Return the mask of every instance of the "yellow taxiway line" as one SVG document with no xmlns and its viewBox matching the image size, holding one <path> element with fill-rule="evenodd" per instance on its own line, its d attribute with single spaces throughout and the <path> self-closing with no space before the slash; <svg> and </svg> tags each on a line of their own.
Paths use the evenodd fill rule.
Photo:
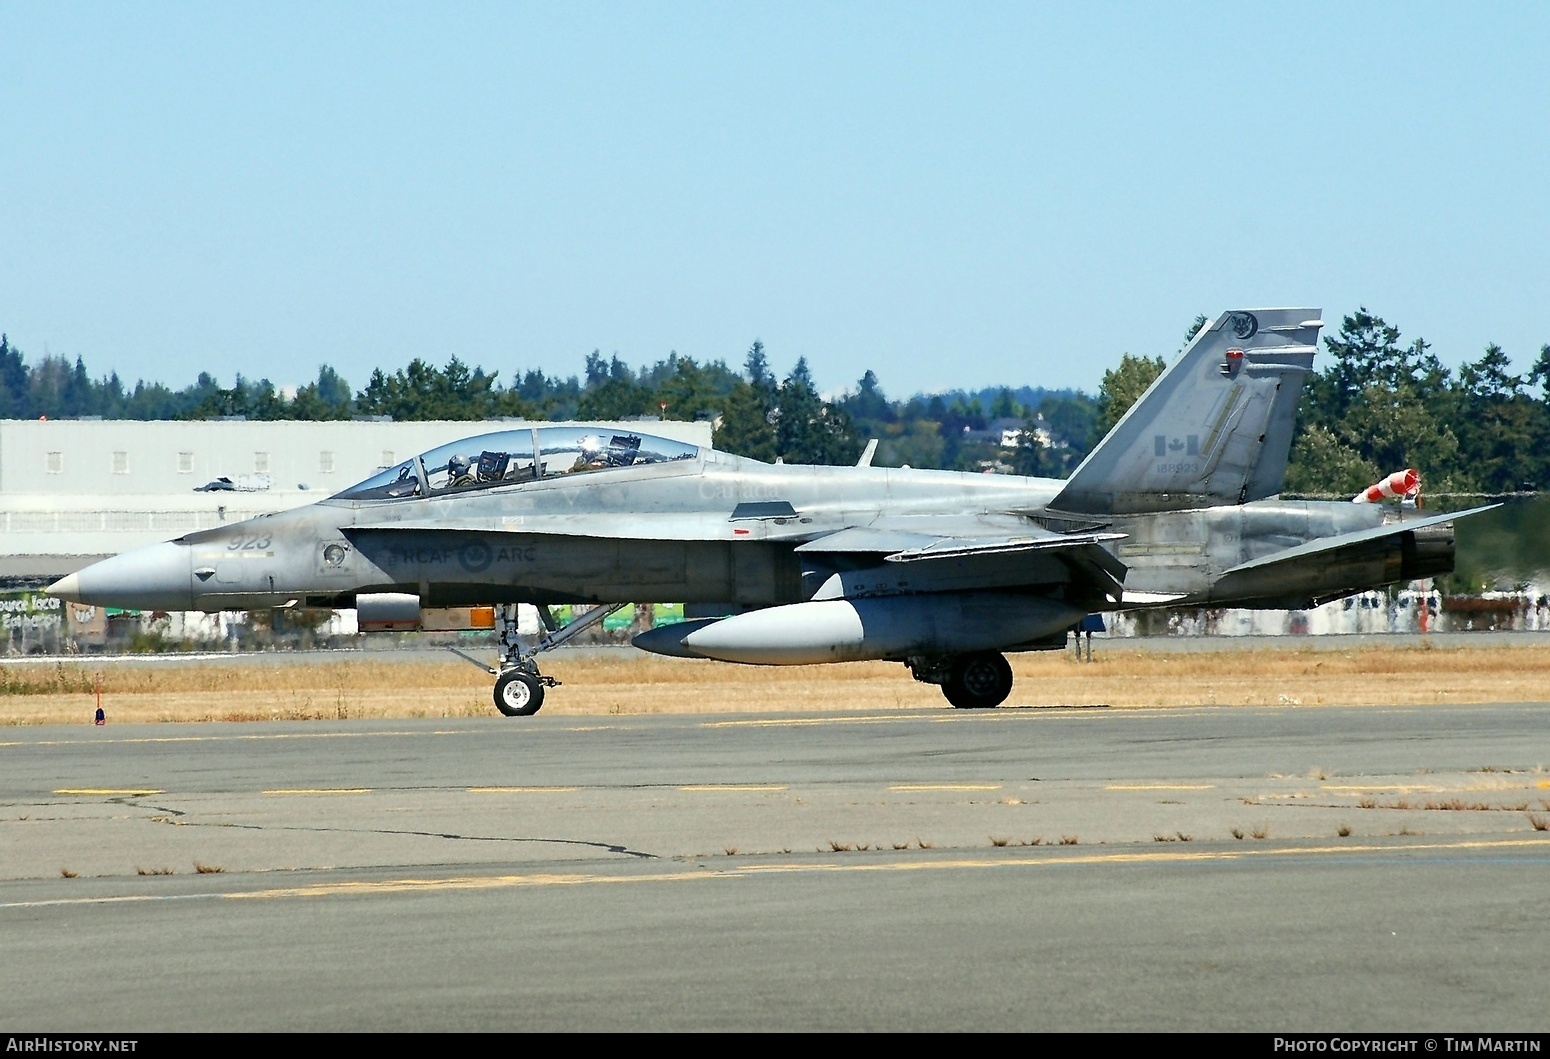
<svg viewBox="0 0 1550 1059">
<path fill-rule="evenodd" d="M 991 791 L 1001 789 L 1001 785 L 969 784 L 901 784 L 888 787 L 889 792 L 955 791 Z"/>
<path fill-rule="evenodd" d="M 920 871 L 1035 868 L 1079 865 L 1203 863 L 1241 861 L 1266 857 L 1324 856 L 1346 854 L 1399 854 L 1423 852 L 1536 848 L 1550 852 L 1550 838 L 1525 838 L 1448 841 L 1401 845 L 1352 844 L 1309 847 L 1239 848 L 1211 851 L 1111 851 L 1049 855 L 1015 855 L 1000 857 L 962 857 L 942 860 L 830 861 L 816 863 L 760 864 L 707 870 L 704 866 L 689 865 L 679 870 L 638 875 L 589 872 L 540 873 L 328 882 L 307 885 L 221 893 L 150 894 L 60 898 L 0 903 L 0 909 L 198 899 L 232 899 L 241 900 L 385 895 L 420 892 L 491 890 L 509 888 L 734 880 L 781 874 L 912 872 Z"/>
<path fill-rule="evenodd" d="M 372 793 L 374 789 L 370 788 L 301 788 L 297 789 L 273 789 L 261 791 L 262 795 L 332 795 Z"/>
<path fill-rule="evenodd" d="M 1446 788 L 1430 785 L 1378 785 L 1366 786 L 1325 784 L 1321 789 L 1327 792 L 1343 791 L 1358 792 L 1387 792 L 1412 793 L 1446 793 Z"/>
<path fill-rule="evenodd" d="M 535 873 L 518 875 L 462 876 L 439 879 L 409 878 L 368 882 L 344 882 L 221 894 L 232 899 L 290 898 L 531 887 L 725 880 L 776 874 L 791 874 L 996 869 L 1078 865 L 1231 861 L 1257 857 L 1540 847 L 1550 849 L 1550 839 L 1514 839 L 1510 840 L 1472 840 L 1399 846 L 1359 845 L 1177 852 L 1145 851 L 992 858 L 977 857 L 942 860 L 910 860 L 875 863 L 834 861 L 811 864 L 767 864 L 711 871 L 696 868 L 645 875 L 614 875 L 598 873 Z"/>
<path fill-rule="evenodd" d="M 118 744 L 143 744 L 289 740 L 324 739 L 373 738 L 436 735 L 466 735 L 479 734 L 477 729 L 462 730 L 434 730 L 429 733 L 409 731 L 351 732 L 302 732 L 224 735 L 134 737 L 118 738 L 94 738 L 0 741 L 0 748 L 10 747 L 59 746 Z"/>
<path fill-rule="evenodd" d="M 779 785 L 737 785 L 704 784 L 700 785 L 685 785 L 677 787 L 678 791 L 689 792 L 776 792 L 789 790 L 789 786 Z"/>
<path fill-rule="evenodd" d="M 1184 785 L 1162 784 L 1138 784 L 1134 785 L 1107 785 L 1104 790 L 1127 791 L 1174 791 L 1207 790 L 1214 789 L 1215 785 Z"/>
<path fill-rule="evenodd" d="M 163 789 L 138 788 L 130 789 L 84 788 L 64 788 L 54 790 L 54 795 L 97 796 L 131 796 L 135 797 L 155 795 L 165 793 Z"/>
</svg>

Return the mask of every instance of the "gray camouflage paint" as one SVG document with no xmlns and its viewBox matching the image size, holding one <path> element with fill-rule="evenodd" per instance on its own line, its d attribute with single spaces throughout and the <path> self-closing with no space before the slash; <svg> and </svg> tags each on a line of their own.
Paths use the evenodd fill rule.
<svg viewBox="0 0 1550 1059">
<path fill-rule="evenodd" d="M 115 557 L 61 581 L 52 592 L 103 605 L 213 611 L 286 605 L 349 607 L 359 593 L 415 592 L 426 606 L 664 600 L 759 607 L 810 600 L 995 590 L 1047 596 L 1083 612 L 1169 604 L 1306 605 L 1395 581 L 1452 569 L 1452 525 L 1443 517 L 1408 529 L 1384 506 L 1275 500 L 1282 485 L 1301 380 L 1311 366 L 1320 323 L 1317 309 L 1226 312 L 1206 326 L 1067 481 L 912 469 L 769 465 L 706 449 L 687 459 L 516 482 L 464 493 L 382 500 L 335 498 Z"/>
</svg>

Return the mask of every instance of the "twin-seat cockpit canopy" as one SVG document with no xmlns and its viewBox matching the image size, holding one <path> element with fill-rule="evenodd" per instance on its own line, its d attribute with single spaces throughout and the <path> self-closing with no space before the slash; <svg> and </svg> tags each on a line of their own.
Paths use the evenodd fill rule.
<svg viewBox="0 0 1550 1059">
<path fill-rule="evenodd" d="M 443 495 L 593 471 L 649 465 L 695 458 L 699 452 L 696 446 L 648 435 L 589 427 L 535 427 L 484 434 L 447 444 L 384 470 L 335 496 L 340 499 L 377 500 Z"/>
</svg>

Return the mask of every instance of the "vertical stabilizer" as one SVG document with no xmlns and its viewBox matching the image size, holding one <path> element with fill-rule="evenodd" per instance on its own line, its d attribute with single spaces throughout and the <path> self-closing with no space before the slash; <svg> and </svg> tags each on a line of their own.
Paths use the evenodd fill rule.
<svg viewBox="0 0 1550 1059">
<path fill-rule="evenodd" d="M 1303 381 L 1311 367 L 1322 322 L 1319 309 L 1230 310 L 1206 325 L 1080 465 L 1050 507 L 1061 511 L 1117 514 L 1237 504 L 1278 494 L 1282 488 Z"/>
</svg>

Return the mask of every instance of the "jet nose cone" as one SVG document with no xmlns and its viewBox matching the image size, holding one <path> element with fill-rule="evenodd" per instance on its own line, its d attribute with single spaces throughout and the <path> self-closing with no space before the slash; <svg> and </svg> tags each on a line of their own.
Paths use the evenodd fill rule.
<svg viewBox="0 0 1550 1059">
<path fill-rule="evenodd" d="M 77 574 L 72 573 L 62 578 L 45 588 L 45 594 L 74 602 L 81 602 L 79 579 Z"/>
<path fill-rule="evenodd" d="M 79 603 L 147 610 L 186 610 L 192 608 L 192 594 L 190 548 L 168 542 L 142 548 L 102 561 L 61 579 L 47 589 L 48 594 Z"/>
</svg>

